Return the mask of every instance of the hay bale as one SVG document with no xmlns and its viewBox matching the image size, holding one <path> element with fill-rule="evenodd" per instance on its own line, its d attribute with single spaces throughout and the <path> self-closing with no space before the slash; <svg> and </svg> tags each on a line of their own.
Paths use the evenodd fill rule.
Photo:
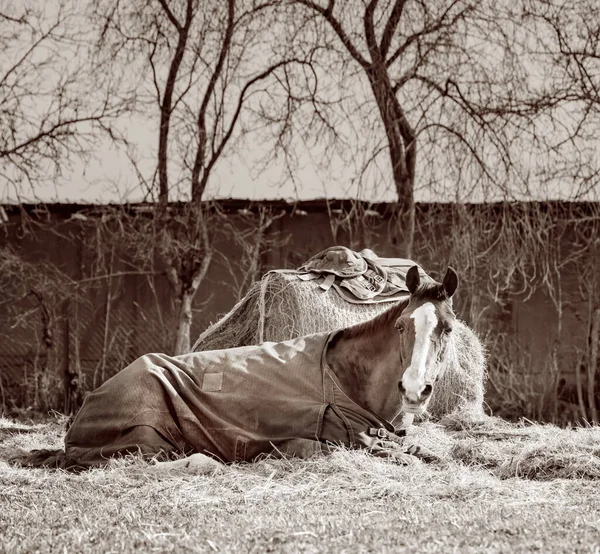
<svg viewBox="0 0 600 554">
<path fill-rule="evenodd" d="M 315 281 L 301 281 L 293 273 L 272 272 L 265 275 L 261 281 L 254 284 L 247 294 L 228 314 L 205 330 L 194 344 L 193 351 L 221 349 L 260 343 L 264 341 L 278 342 L 313 333 L 343 328 L 368 320 L 390 308 L 391 303 L 365 304 L 351 304 L 341 298 L 333 291 L 324 292 Z M 486 363 L 483 348 L 475 333 L 462 322 L 456 322 L 448 365 L 434 389 L 429 408 L 430 417 L 438 419 L 457 410 L 468 411 L 476 418 L 483 416 L 483 400 Z"/>
<path fill-rule="evenodd" d="M 390 303 L 355 305 L 348 303 L 332 290 L 324 292 L 315 281 L 301 281 L 295 274 L 282 272 L 272 272 L 266 274 L 261 281 L 254 284 L 246 295 L 228 314 L 205 330 L 199 337 L 193 347 L 192 351 L 200 351 L 256 344 L 266 341 L 278 342 L 305 335 L 344 327 L 373 318 L 390 307 Z"/>
<path fill-rule="evenodd" d="M 429 413 L 434 417 L 438 419 L 458 411 L 462 413 L 463 418 L 468 412 L 470 419 L 479 420 L 484 416 L 483 407 L 485 383 L 487 377 L 486 366 L 486 360 L 482 343 L 474 332 L 464 322 L 457 320 L 454 326 L 448 359 L 448 364 L 435 387 L 428 409 Z"/>
</svg>

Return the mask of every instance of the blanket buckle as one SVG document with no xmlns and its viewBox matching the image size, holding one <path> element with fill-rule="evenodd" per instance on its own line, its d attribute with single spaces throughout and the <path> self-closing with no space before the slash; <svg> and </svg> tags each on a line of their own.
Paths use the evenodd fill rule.
<svg viewBox="0 0 600 554">
<path fill-rule="evenodd" d="M 384 439 L 388 439 L 389 435 L 388 431 L 384 428 L 375 428 L 371 427 L 373 428 L 369 428 L 369 435 L 372 436 L 376 436 L 377 438 Z"/>
</svg>

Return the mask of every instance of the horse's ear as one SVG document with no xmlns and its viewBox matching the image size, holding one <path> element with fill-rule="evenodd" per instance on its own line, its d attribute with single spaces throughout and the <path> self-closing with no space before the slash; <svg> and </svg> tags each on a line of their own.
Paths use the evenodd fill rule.
<svg viewBox="0 0 600 554">
<path fill-rule="evenodd" d="M 451 298 L 455 292 L 458 286 L 459 282 L 458 276 L 456 272 L 452 267 L 448 267 L 446 274 L 443 281 L 442 285 L 448 297 Z"/>
<path fill-rule="evenodd" d="M 414 294 L 418 287 L 420 283 L 420 276 L 418 266 L 412 266 L 408 271 L 406 277 L 406 285 L 411 294 Z"/>
</svg>

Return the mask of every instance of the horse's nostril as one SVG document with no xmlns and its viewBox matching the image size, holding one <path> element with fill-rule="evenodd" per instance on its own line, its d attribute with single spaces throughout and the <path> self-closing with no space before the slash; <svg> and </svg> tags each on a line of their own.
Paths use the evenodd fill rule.
<svg viewBox="0 0 600 554">
<path fill-rule="evenodd" d="M 433 387 L 431 384 L 427 384 L 424 388 L 422 394 L 423 397 L 427 397 L 428 396 L 432 393 Z"/>
<path fill-rule="evenodd" d="M 405 389 L 401 381 L 398 383 L 398 387 L 400 394 L 405 394 Z"/>
</svg>

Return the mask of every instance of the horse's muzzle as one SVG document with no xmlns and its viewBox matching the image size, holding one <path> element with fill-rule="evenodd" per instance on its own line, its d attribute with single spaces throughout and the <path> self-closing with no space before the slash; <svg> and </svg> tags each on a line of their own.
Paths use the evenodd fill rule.
<svg viewBox="0 0 600 554">
<path fill-rule="evenodd" d="M 424 413 L 426 409 L 426 403 L 412 403 L 404 399 L 402 403 L 402 408 L 401 408 L 403 412 L 412 414 L 419 415 Z"/>
<path fill-rule="evenodd" d="M 423 390 L 417 399 L 408 395 L 401 381 L 398 384 L 398 388 L 402 401 L 402 412 L 418 415 L 424 413 L 430 398 L 432 390 L 432 385 L 429 384 L 425 386 Z"/>
</svg>

